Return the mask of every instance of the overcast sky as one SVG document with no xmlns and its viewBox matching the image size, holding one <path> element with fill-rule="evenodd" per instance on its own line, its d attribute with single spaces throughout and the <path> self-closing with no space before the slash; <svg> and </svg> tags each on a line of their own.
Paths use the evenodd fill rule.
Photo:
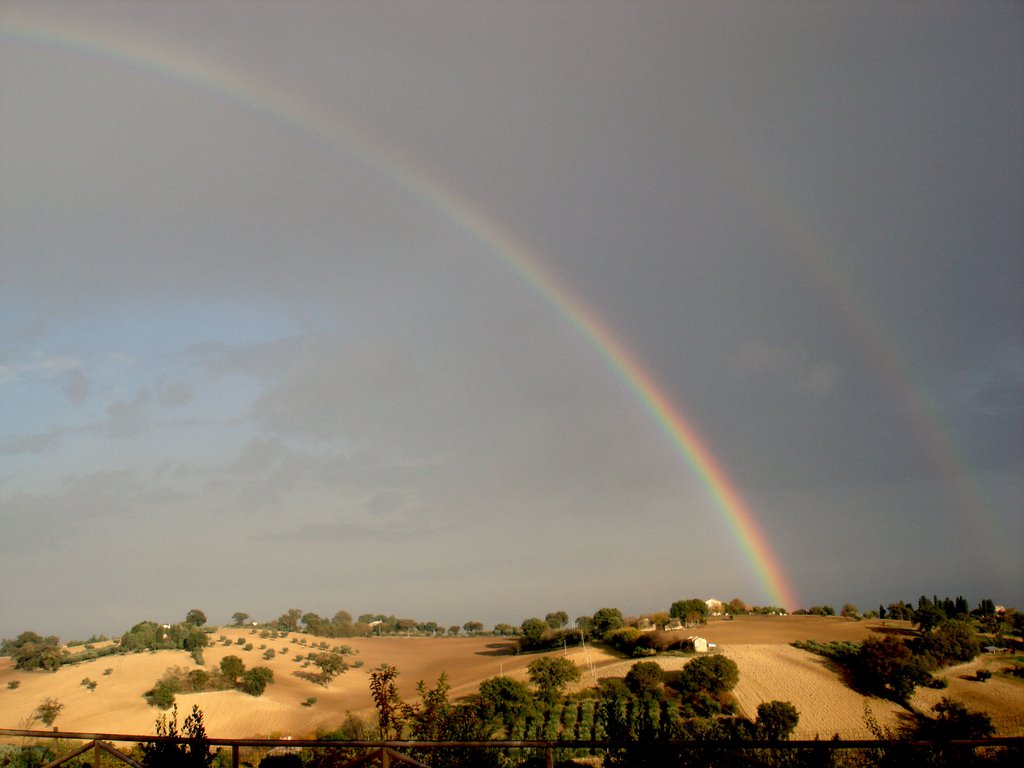
<svg viewBox="0 0 1024 768">
<path fill-rule="evenodd" d="M 1024 17 L 1018 2 L 330 2 L 4 3 L 0 7 L 0 638 L 30 629 L 68 637 L 119 632 L 141 619 L 177 620 L 195 606 L 219 623 L 239 609 L 263 620 L 288 610 L 378 612 L 441 622 L 512 622 L 560 609 L 575 617 L 609 605 L 637 615 L 692 596 L 770 603 L 772 595 L 703 481 L 613 363 L 566 311 L 567 300 L 604 326 L 685 416 L 751 510 L 801 605 L 856 603 L 863 608 L 932 593 L 1024 606 L 1024 225 Z"/>
</svg>

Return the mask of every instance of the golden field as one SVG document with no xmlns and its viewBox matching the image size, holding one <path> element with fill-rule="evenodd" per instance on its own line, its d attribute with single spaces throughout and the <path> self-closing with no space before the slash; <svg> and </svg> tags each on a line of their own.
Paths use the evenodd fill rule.
<svg viewBox="0 0 1024 768">
<path fill-rule="evenodd" d="M 332 645 L 349 644 L 364 667 L 349 669 L 324 688 L 294 675 L 301 667 L 294 657 L 314 649 L 292 642 L 294 632 L 286 638 L 264 639 L 246 629 L 223 628 L 213 632 L 214 645 L 204 651 L 205 667 L 216 667 L 226 654 L 241 656 L 247 667 L 266 666 L 274 671 L 274 682 L 259 699 L 235 690 L 176 696 L 182 718 L 196 703 L 204 711 L 207 733 L 213 737 L 306 736 L 337 726 L 348 712 L 372 715 L 367 671 L 385 662 L 400 669 L 399 690 L 407 700 L 416 700 L 415 684 L 421 679 L 432 685 L 443 671 L 448 674 L 453 699 L 474 693 L 482 680 L 500 674 L 526 679 L 526 666 L 536 655 L 516 655 L 514 641 L 500 638 L 352 638 L 327 640 Z M 864 640 L 882 623 L 809 616 L 749 617 L 713 622 L 696 630 L 739 665 L 740 681 L 733 693 L 742 714 L 754 719 L 758 703 L 775 699 L 792 701 L 801 714 L 795 738 L 869 737 L 864 725 L 865 703 L 882 726 L 896 726 L 904 710 L 889 701 L 863 696 L 848 688 L 826 659 L 788 645 L 795 640 Z M 15 671 L 9 658 L 0 658 L 0 728 L 27 728 L 31 713 L 44 697 L 54 697 L 65 705 L 55 725 L 65 731 L 150 734 L 159 713 L 142 698 L 168 667 L 195 668 L 192 658 L 184 651 L 162 651 L 109 657 L 64 667 L 55 673 Z M 998 669 L 1003 663 L 989 656 L 940 672 L 950 682 L 946 690 L 918 689 L 913 704 L 925 710 L 945 695 L 991 715 L 1000 735 L 1024 735 L 1024 684 L 997 676 L 983 684 L 969 679 L 979 667 Z M 624 676 L 634 661 L 602 649 L 569 649 L 568 654 L 585 672 L 577 688 L 593 684 L 595 677 Z M 688 658 L 667 656 L 656 659 L 667 672 L 681 668 Z M 224 646 L 214 640 L 221 635 L 254 644 L 248 653 L 241 645 Z M 86 676 L 99 683 L 92 693 L 80 684 Z M 263 660 L 263 647 L 277 651 L 273 660 Z M 318 699 L 312 707 L 301 706 L 310 696 Z M 16 690 L 7 688 L 12 680 L 20 681 Z"/>
</svg>

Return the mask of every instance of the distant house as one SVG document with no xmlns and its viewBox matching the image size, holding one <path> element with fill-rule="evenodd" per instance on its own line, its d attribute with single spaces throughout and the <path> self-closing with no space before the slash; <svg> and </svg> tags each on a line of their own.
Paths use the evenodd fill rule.
<svg viewBox="0 0 1024 768">
<path fill-rule="evenodd" d="M 656 630 L 656 625 L 649 617 L 642 617 L 637 622 L 637 629 L 641 632 L 652 632 Z"/>
<path fill-rule="evenodd" d="M 684 625 L 681 619 L 677 618 L 674 618 L 665 624 L 664 629 L 665 632 L 678 631 L 684 629 Z"/>
<path fill-rule="evenodd" d="M 688 639 L 693 642 L 694 651 L 699 652 L 707 652 L 709 649 L 709 645 L 707 639 L 699 636 L 690 636 Z"/>
<path fill-rule="evenodd" d="M 724 611 L 725 606 L 722 601 L 712 598 L 705 601 L 709 614 L 714 615 L 721 615 Z"/>
</svg>

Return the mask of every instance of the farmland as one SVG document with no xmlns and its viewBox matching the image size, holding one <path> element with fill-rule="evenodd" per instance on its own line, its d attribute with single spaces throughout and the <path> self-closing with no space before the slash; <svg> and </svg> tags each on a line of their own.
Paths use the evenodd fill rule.
<svg viewBox="0 0 1024 768">
<path fill-rule="evenodd" d="M 385 663 L 399 668 L 398 691 L 406 700 L 416 700 L 416 682 L 434 683 L 442 672 L 448 675 L 453 700 L 472 695 L 482 680 L 501 674 L 525 680 L 527 664 L 540 655 L 568 656 L 585 672 L 569 691 L 578 694 L 602 677 L 623 677 L 635 661 L 602 647 L 572 648 L 539 654 L 518 654 L 513 640 L 499 637 L 440 638 L 378 637 L 345 639 L 352 653 L 346 657 L 353 666 L 324 686 L 296 676 L 315 638 L 297 633 L 265 639 L 247 629 L 223 628 L 214 631 L 214 644 L 204 650 L 204 666 L 215 668 L 226 655 L 240 655 L 247 667 L 266 666 L 273 670 L 275 681 L 259 699 L 235 690 L 177 694 L 179 710 L 186 711 L 197 703 L 204 712 L 208 734 L 221 737 L 304 736 L 339 725 L 347 711 L 369 717 L 373 712 L 368 687 L 368 671 Z M 813 616 L 768 617 L 744 616 L 731 621 L 714 620 L 696 630 L 739 666 L 741 680 L 732 693 L 740 714 L 754 718 L 758 703 L 771 700 L 790 700 L 801 713 L 796 738 L 865 737 L 865 703 L 882 726 L 895 727 L 905 711 L 890 701 L 862 695 L 850 689 L 828 660 L 788 645 L 795 640 L 864 640 L 882 623 Z M 55 724 L 63 730 L 135 733 L 150 733 L 158 713 L 142 696 L 169 667 L 196 668 L 193 659 L 185 651 L 159 651 L 110 656 L 48 672 L 26 672 L 14 669 L 9 657 L 0 659 L 0 727 L 15 728 L 29 726 L 32 711 L 44 697 L 54 697 L 66 706 Z M 970 679 L 979 667 L 999 667 L 990 657 L 940 672 L 949 682 L 948 691 L 918 690 L 912 703 L 925 710 L 945 694 L 990 714 L 1000 735 L 1024 735 L 1024 684 L 998 676 L 983 684 Z M 557 722 L 524 722 L 522 734 L 539 735 L 574 727 L 587 718 L 586 703 L 559 708 Z M 660 656 L 656 660 L 667 672 L 678 671 L 689 660 L 688 656 Z M 98 683 L 93 691 L 81 684 L 85 677 Z"/>
</svg>

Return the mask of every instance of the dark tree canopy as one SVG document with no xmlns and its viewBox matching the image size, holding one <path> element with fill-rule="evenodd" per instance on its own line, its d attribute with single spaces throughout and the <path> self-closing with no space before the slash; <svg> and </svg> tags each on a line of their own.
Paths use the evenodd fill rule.
<svg viewBox="0 0 1024 768">
<path fill-rule="evenodd" d="M 696 617 L 702 618 L 706 616 L 708 612 L 707 604 L 704 600 L 693 598 L 692 599 L 680 600 L 674 601 L 670 607 L 669 613 L 671 617 L 683 619 L 690 619 Z"/>
<path fill-rule="evenodd" d="M 245 671 L 245 665 L 240 657 L 233 655 L 229 655 L 222 658 L 220 662 L 220 669 L 223 674 L 233 685 Z"/>
<path fill-rule="evenodd" d="M 548 612 L 545 617 L 545 621 L 551 629 L 559 629 L 567 625 L 568 621 L 568 614 L 564 611 Z"/>
<path fill-rule="evenodd" d="M 791 702 L 777 701 L 759 703 L 757 710 L 756 730 L 760 737 L 769 740 L 787 740 L 799 722 L 799 714 L 795 706 Z"/>
<path fill-rule="evenodd" d="M 185 619 L 185 623 L 197 626 L 202 626 L 206 624 L 207 620 L 206 614 L 199 609 L 190 609 L 186 615 Z"/>
<path fill-rule="evenodd" d="M 623 617 L 621 611 L 616 608 L 600 608 L 593 616 L 591 622 L 591 629 L 597 637 L 601 637 L 608 632 L 623 626 Z"/>
<path fill-rule="evenodd" d="M 680 689 L 687 693 L 698 693 L 703 691 L 718 695 L 731 690 L 739 680 L 739 671 L 735 662 L 727 657 L 720 655 L 709 656 L 701 656 L 690 661 L 684 666 L 677 684 Z"/>
<path fill-rule="evenodd" d="M 642 661 L 634 664 L 627 673 L 624 679 L 625 684 L 634 695 L 639 696 L 651 695 L 660 691 L 664 676 L 663 669 L 654 661 Z"/>
</svg>

